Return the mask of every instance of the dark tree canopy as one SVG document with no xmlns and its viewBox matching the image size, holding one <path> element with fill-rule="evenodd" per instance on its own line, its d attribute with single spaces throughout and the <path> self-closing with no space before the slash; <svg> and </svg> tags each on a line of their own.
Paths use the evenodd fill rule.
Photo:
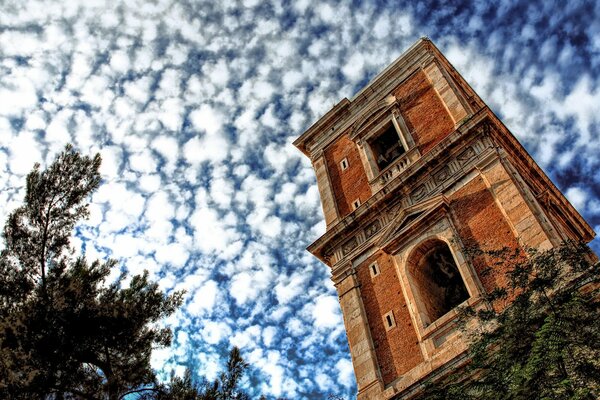
<svg viewBox="0 0 600 400">
<path fill-rule="evenodd" d="M 471 339 L 467 366 L 446 378 L 431 384 L 420 398 L 431 400 L 461 399 L 470 400 L 496 399 L 501 400 L 592 400 L 600 397 L 600 272 L 596 257 L 585 244 L 567 242 L 561 246 L 544 252 L 532 251 L 527 254 L 505 250 L 485 253 L 501 264 L 508 264 L 508 285 L 490 292 L 485 299 L 487 307 L 476 309 L 468 307 L 461 309 L 464 334 Z M 483 252 L 474 251 L 475 258 Z"/>
<path fill-rule="evenodd" d="M 69 241 L 76 223 L 88 216 L 87 200 L 100 183 L 100 156 L 85 157 L 68 146 L 44 172 L 37 164 L 28 176 L 24 204 L 9 215 L 3 234 L 5 247 L 0 254 L 0 398 L 15 399 L 47 398 L 118 399 L 129 391 L 155 385 L 155 376 L 149 363 L 152 347 L 169 345 L 172 331 L 155 323 L 174 312 L 181 303 L 182 293 L 164 295 L 157 284 L 149 281 L 147 274 L 133 276 L 127 286 L 122 285 L 124 276 L 112 284 L 106 280 L 116 263 L 112 260 L 88 262 L 84 257 L 75 257 Z"/>
</svg>

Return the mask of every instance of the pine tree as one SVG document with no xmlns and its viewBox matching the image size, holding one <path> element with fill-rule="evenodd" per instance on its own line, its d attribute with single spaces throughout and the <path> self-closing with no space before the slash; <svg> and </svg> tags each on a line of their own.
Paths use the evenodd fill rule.
<svg viewBox="0 0 600 400">
<path fill-rule="evenodd" d="M 461 321 L 464 333 L 471 341 L 468 365 L 440 382 L 432 383 L 420 398 L 429 400 L 456 399 L 525 399 L 529 400 L 544 399 L 568 400 L 595 399 L 600 395 L 600 273 L 596 257 L 585 244 L 568 242 L 561 246 L 544 252 L 530 250 L 527 256 L 518 252 L 511 253 L 506 250 L 485 254 L 494 257 L 501 264 L 509 263 L 508 286 L 491 292 L 485 299 L 488 306 L 482 309 L 463 308 Z M 474 257 L 482 255 L 481 251 L 475 251 Z M 473 328 L 473 321 L 477 321 L 478 329 Z"/>
<path fill-rule="evenodd" d="M 145 395 L 144 400 L 154 399 L 155 400 L 249 400 L 250 398 L 247 393 L 240 388 L 240 381 L 249 365 L 241 356 L 240 351 L 237 347 L 233 347 L 230 352 L 225 369 L 215 380 L 198 383 L 192 378 L 191 372 L 188 368 L 183 377 L 172 375 L 169 383 L 164 385 L 155 393 L 149 393 Z"/>
<path fill-rule="evenodd" d="M 132 277 L 128 286 L 124 287 L 124 276 L 112 283 L 106 282 L 111 270 L 117 266 L 114 260 L 88 262 L 84 257 L 75 257 L 70 244 L 70 238 L 76 223 L 89 215 L 87 200 L 100 183 L 100 156 L 85 157 L 68 146 L 47 169 L 42 172 L 37 164 L 28 176 L 24 204 L 9 215 L 3 233 L 5 247 L 0 254 L 0 398 L 13 399 L 47 398 L 118 399 L 128 392 L 155 385 L 155 377 L 149 363 L 152 347 L 169 345 L 171 338 L 171 329 L 158 327 L 156 323 L 174 312 L 181 303 L 182 293 L 167 296 L 161 292 L 156 284 L 149 281 L 147 273 Z"/>
</svg>

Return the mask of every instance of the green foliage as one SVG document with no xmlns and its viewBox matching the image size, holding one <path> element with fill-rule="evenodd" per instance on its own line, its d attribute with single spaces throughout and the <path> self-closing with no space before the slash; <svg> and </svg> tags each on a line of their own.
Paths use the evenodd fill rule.
<svg viewBox="0 0 600 400">
<path fill-rule="evenodd" d="M 508 264 L 508 285 L 492 292 L 485 298 L 483 307 L 462 309 L 460 322 L 465 335 L 471 340 L 468 365 L 440 382 L 431 383 L 421 398 L 430 400 L 461 399 L 543 399 L 562 400 L 597 399 L 600 393 L 600 321 L 598 314 L 600 307 L 600 276 L 595 258 L 585 244 L 568 242 L 557 248 L 543 252 L 530 250 L 527 255 L 505 250 L 493 253 L 485 252 L 497 265 Z M 481 256 L 484 252 L 474 252 L 474 257 Z"/>
<path fill-rule="evenodd" d="M 238 348 L 234 347 L 230 352 L 225 371 L 219 374 L 218 378 L 211 382 L 205 381 L 200 384 L 196 383 L 192 378 L 190 370 L 187 369 L 183 377 L 179 377 L 172 375 L 169 383 L 161 386 L 159 390 L 155 393 L 147 394 L 143 399 L 170 400 L 247 400 L 250 398 L 243 390 L 239 389 L 240 381 L 245 371 L 249 365 L 243 359 Z"/>
<path fill-rule="evenodd" d="M 147 274 L 132 277 L 127 288 L 122 285 L 125 275 L 116 282 L 108 283 L 107 278 L 117 262 L 113 260 L 88 262 L 84 257 L 73 257 L 74 251 L 70 247 L 70 238 L 76 223 L 88 215 L 87 199 L 100 183 L 100 155 L 91 158 L 82 156 L 68 145 L 47 170 L 41 172 L 37 164 L 28 176 L 24 204 L 9 215 L 4 231 L 5 248 L 0 254 L 0 398 L 13 399 L 47 398 L 118 399 L 131 390 L 154 385 L 154 374 L 150 366 L 150 355 L 153 347 L 168 345 L 172 339 L 170 329 L 158 327 L 157 322 L 174 312 L 181 303 L 182 293 L 165 296 L 155 283 L 149 282 Z"/>
</svg>

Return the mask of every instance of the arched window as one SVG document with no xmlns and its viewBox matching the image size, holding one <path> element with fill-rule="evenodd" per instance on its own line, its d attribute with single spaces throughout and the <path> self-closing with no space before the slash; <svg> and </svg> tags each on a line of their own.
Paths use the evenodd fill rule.
<svg viewBox="0 0 600 400">
<path fill-rule="evenodd" d="M 444 241 L 437 239 L 429 239 L 418 246 L 413 250 L 407 261 L 408 271 L 423 324 L 427 326 L 470 297 L 448 245 Z"/>
</svg>

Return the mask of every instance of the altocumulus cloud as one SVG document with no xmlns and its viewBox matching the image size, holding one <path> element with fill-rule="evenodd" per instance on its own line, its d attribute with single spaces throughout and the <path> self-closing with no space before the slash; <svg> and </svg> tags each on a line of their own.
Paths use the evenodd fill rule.
<svg viewBox="0 0 600 400">
<path fill-rule="evenodd" d="M 427 34 L 505 122 L 590 223 L 600 231 L 600 139 L 600 79 L 600 3 L 592 1 L 551 2 L 547 1 L 455 2 L 424 1 L 359 3 L 251 1 L 233 2 L 169 1 L 7 1 L 0 5 L 0 197 L 2 218 L 23 199 L 24 176 L 36 161 L 45 166 L 69 141 L 84 153 L 102 153 L 104 186 L 94 195 L 91 219 L 79 227 L 73 241 L 90 257 L 116 257 L 123 261 L 121 267 L 137 274 L 146 268 L 166 291 L 187 289 L 186 305 L 166 322 L 176 329 L 172 348 L 155 351 L 153 363 L 167 374 L 172 368 L 180 374 L 186 366 L 214 378 L 221 358 L 232 345 L 238 345 L 253 367 L 245 384 L 252 393 L 308 399 L 325 398 L 329 392 L 352 397 L 356 390 L 340 312 L 327 269 L 305 252 L 304 247 L 325 231 L 311 165 L 289 143 L 342 97 L 350 97 L 419 37 Z"/>
</svg>

